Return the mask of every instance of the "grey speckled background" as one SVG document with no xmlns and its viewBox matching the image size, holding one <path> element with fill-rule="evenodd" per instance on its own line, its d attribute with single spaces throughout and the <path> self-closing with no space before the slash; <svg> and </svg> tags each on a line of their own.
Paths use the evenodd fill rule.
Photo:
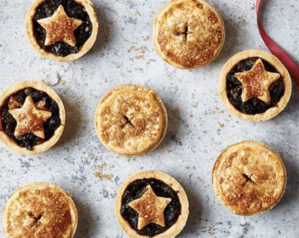
<svg viewBox="0 0 299 238">
<path fill-rule="evenodd" d="M 127 237 L 119 227 L 114 214 L 114 200 L 119 187 L 124 180 L 138 171 L 150 169 L 157 169 L 173 175 L 184 187 L 190 200 L 191 214 L 185 229 L 179 236 L 188 238 L 203 237 L 299 237 L 298 221 L 299 217 L 299 130 L 299 100 L 298 89 L 294 87 L 290 103 L 282 113 L 270 121 L 262 123 L 250 123 L 231 116 L 222 104 L 217 93 L 217 79 L 221 68 L 228 58 L 242 50 L 254 48 L 267 50 L 256 28 L 254 0 L 210 0 L 216 6 L 224 18 L 227 35 L 227 39 L 223 50 L 215 62 L 204 68 L 192 71 L 179 70 L 167 65 L 157 55 L 151 42 L 152 24 L 156 13 L 168 1 L 164 0 L 93 0 L 100 24 L 100 30 L 96 44 L 88 54 L 75 62 L 67 63 L 59 63 L 41 58 L 30 46 L 25 36 L 24 21 L 32 0 L 1 0 L 0 15 L 0 53 L 1 91 L 12 84 L 22 80 L 46 81 L 58 92 L 66 106 L 67 116 L 66 130 L 58 144 L 48 152 L 34 156 L 21 156 L 13 153 L 0 144 L 0 210 L 2 210 L 10 194 L 16 189 L 24 184 L 36 181 L 44 181 L 58 184 L 71 193 L 79 211 L 79 225 L 75 238 Z M 222 150 L 233 143 L 248 139 L 260 141 L 272 146 L 284 159 L 288 173 L 288 183 L 286 192 L 280 203 L 271 211 L 262 215 L 244 218 L 233 214 L 224 208 L 215 197 L 211 182 L 211 170 L 216 159 Z M 126 83 L 140 84 L 154 89 L 164 101 L 168 111 L 170 121 L 166 137 L 161 145 L 153 152 L 143 157 L 132 159 L 117 156 L 104 149 L 97 137 L 94 128 L 93 119 L 96 106 L 101 97 L 111 88 Z M 299 0 L 264 0 L 261 15 L 266 30 L 298 64 L 299 60 Z M 98 170 L 96 164 L 103 167 L 101 173 L 112 176 L 111 181 L 107 180 L 100 181 L 93 173 Z M 4 238 L 5 234 L 0 229 L 0 237 Z"/>
</svg>

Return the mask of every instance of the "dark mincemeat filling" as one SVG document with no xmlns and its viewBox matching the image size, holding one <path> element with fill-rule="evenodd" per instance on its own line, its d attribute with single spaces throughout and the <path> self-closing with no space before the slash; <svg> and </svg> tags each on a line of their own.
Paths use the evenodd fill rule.
<svg viewBox="0 0 299 238">
<path fill-rule="evenodd" d="M 281 77 L 269 87 L 271 98 L 270 103 L 266 103 L 261 100 L 257 98 L 252 98 L 245 102 L 243 102 L 241 97 L 242 93 L 242 83 L 235 77 L 235 73 L 247 71 L 251 70 L 254 64 L 259 58 L 254 56 L 253 58 L 249 58 L 241 61 L 235 66 L 227 76 L 227 92 L 228 98 L 230 102 L 236 109 L 245 114 L 250 114 L 252 115 L 265 112 L 270 108 L 275 107 L 281 98 L 284 94 L 285 88 L 284 83 L 282 77 Z M 266 71 L 274 73 L 278 73 L 276 69 L 269 63 L 262 59 L 264 66 Z"/>
<path fill-rule="evenodd" d="M 38 137 L 31 133 L 26 134 L 18 137 L 15 137 L 14 133 L 16 128 L 17 123 L 13 116 L 9 112 L 8 101 L 9 103 L 9 97 L 1 108 L 1 117 L 3 129 L 7 135 L 14 139 L 14 140 L 20 147 L 24 147 L 28 150 L 31 151 L 35 145 L 40 144 L 48 140 L 53 136 L 55 131 L 61 124 L 58 104 L 53 100 L 44 92 L 31 88 L 28 88 L 21 90 L 11 96 L 18 102 L 23 105 L 27 96 L 31 96 L 35 104 L 45 99 L 48 110 L 53 114 L 43 125 L 45 134 L 45 138 L 44 140 Z"/>
<path fill-rule="evenodd" d="M 159 234 L 164 232 L 170 228 L 178 219 L 181 213 L 181 205 L 177 193 L 169 186 L 163 182 L 159 180 L 153 179 L 141 179 L 132 182 L 126 189 L 122 198 L 122 202 L 121 213 L 125 220 L 127 220 L 132 227 L 138 234 L 147 236 L 152 237 Z M 150 185 L 155 193 L 158 197 L 162 197 L 171 198 L 172 200 L 169 204 L 164 211 L 165 221 L 165 227 L 160 226 L 152 223 L 148 225 L 141 230 L 138 230 L 138 220 L 139 216 L 137 212 L 132 208 L 128 206 L 130 202 L 139 198 L 144 194 L 145 190 L 148 185 Z"/>
<path fill-rule="evenodd" d="M 47 0 L 42 3 L 36 8 L 36 13 L 33 19 L 33 24 L 34 34 L 38 44 L 44 51 L 50 52 L 63 57 L 79 52 L 81 48 L 90 37 L 92 32 L 92 24 L 90 20 L 89 16 L 84 7 L 73 0 Z M 51 17 L 61 4 L 62 5 L 68 17 L 78 19 L 84 22 L 74 31 L 74 35 L 76 39 L 76 44 L 74 47 L 64 42 L 57 42 L 54 44 L 45 47 L 46 34 L 46 30 L 36 21 L 45 18 Z M 88 29 L 88 31 L 85 30 Z"/>
</svg>

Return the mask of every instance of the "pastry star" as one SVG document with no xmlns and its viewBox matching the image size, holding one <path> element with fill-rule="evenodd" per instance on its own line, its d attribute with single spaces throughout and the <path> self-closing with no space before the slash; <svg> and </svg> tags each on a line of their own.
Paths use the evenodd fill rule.
<svg viewBox="0 0 299 238">
<path fill-rule="evenodd" d="M 146 192 L 142 195 L 142 197 L 129 203 L 130 208 L 131 207 L 138 212 L 139 216 L 138 223 L 138 229 L 140 230 L 142 229 L 149 224 L 152 223 L 159 225 L 163 227 L 165 226 L 164 210 L 168 205 L 171 201 L 171 199 L 170 198 L 158 197 L 156 195 L 152 189 L 150 185 L 149 184 L 146 188 Z"/>
<path fill-rule="evenodd" d="M 242 84 L 242 101 L 245 102 L 250 99 L 254 97 L 258 98 L 266 103 L 268 103 L 271 99 L 269 88 L 273 82 L 277 81 L 280 77 L 280 74 L 276 73 L 267 72 L 264 67 L 263 63 L 261 59 L 258 59 L 255 63 L 253 67 L 250 71 L 240 72 L 242 73 L 236 73 L 235 76 Z"/>
<path fill-rule="evenodd" d="M 62 41 L 72 46 L 76 46 L 76 39 L 74 36 L 74 30 L 78 28 L 83 22 L 80 20 L 68 17 L 64 10 L 64 8 L 61 4 L 59 7 L 51 17 L 39 20 L 38 19 L 38 23 L 46 30 L 46 37 L 45 46 L 51 45 L 57 42 Z"/>
<path fill-rule="evenodd" d="M 33 100 L 30 96 L 28 96 L 25 101 L 24 106 L 23 104 L 22 108 L 9 110 L 9 113 L 14 117 L 17 122 L 17 126 L 15 130 L 15 135 L 16 137 L 21 136 L 27 133 L 31 133 L 35 135 L 40 138 L 44 139 L 45 137 L 43 125 L 46 120 L 51 117 L 52 113 L 47 111 L 39 110 L 38 109 L 35 104 Z"/>
</svg>

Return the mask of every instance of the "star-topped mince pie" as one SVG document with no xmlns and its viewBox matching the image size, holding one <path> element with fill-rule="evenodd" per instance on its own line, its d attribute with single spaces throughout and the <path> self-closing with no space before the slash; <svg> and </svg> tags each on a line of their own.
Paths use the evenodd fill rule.
<svg viewBox="0 0 299 238">
<path fill-rule="evenodd" d="M 20 154 L 36 154 L 46 151 L 56 143 L 60 137 L 64 129 L 65 121 L 65 112 L 63 104 L 58 95 L 48 86 L 34 81 L 22 81 L 6 89 L 0 96 L 0 110 L 1 114 L 0 127 L 0 138 L 1 142 L 14 151 Z"/>
<path fill-rule="evenodd" d="M 218 198 L 223 205 L 230 210 L 238 215 L 249 216 L 263 213 L 271 209 L 279 202 L 283 195 L 286 187 L 287 174 L 284 164 L 280 156 L 271 148 L 261 143 L 253 141 L 244 141 L 231 146 L 224 150 L 217 160 L 213 168 L 212 179 L 213 187 Z"/>
<path fill-rule="evenodd" d="M 95 42 L 98 31 L 98 21 L 92 3 L 88 0 L 35 0 L 27 13 L 26 22 L 26 33 L 32 47 L 43 56 L 50 59 L 58 61 L 67 61 L 74 60 L 82 56 L 89 51 Z"/>
<path fill-rule="evenodd" d="M 153 43 L 158 54 L 168 63 L 178 68 L 193 69 L 209 64 L 216 59 L 222 48 L 225 40 L 225 34 L 224 23 L 218 11 L 210 4 L 203 0 L 171 0 L 166 5 L 161 8 L 156 17 L 153 26 Z"/>
<path fill-rule="evenodd" d="M 166 133 L 168 122 L 167 112 L 161 98 L 152 90 L 147 89 L 146 87 L 135 85 L 123 85 L 112 89 L 101 99 L 96 110 L 95 117 L 95 124 L 97 135 L 105 146 L 111 151 L 123 156 L 140 156 L 148 153 L 156 148 L 163 139 Z"/>
<path fill-rule="evenodd" d="M 45 46 L 48 46 L 54 44 L 59 41 L 64 42 L 74 47 L 76 44 L 76 39 L 74 35 L 74 30 L 76 30 L 83 22 L 80 20 L 68 17 L 64 10 L 64 6 L 60 5 L 52 17 L 47 18 L 36 21 L 46 30 L 46 35 Z"/>
<path fill-rule="evenodd" d="M 146 190 L 142 197 L 133 201 L 129 203 L 129 206 L 135 210 L 139 215 L 138 224 L 138 229 L 141 230 L 146 226 L 151 223 L 156 224 L 162 227 L 165 227 L 165 222 L 164 211 L 168 205 L 171 201 L 171 199 L 169 198 L 158 197 L 154 192 L 151 186 L 149 185 L 144 189 Z"/>
<path fill-rule="evenodd" d="M 10 197 L 4 209 L 3 216 L 3 228 L 8 238 L 26 238 L 24 237 L 33 238 L 49 237 L 56 238 L 73 238 L 77 228 L 78 218 L 76 207 L 70 195 L 61 188 L 56 185 L 50 184 L 49 183 L 35 182 L 24 186 L 15 191 Z"/>
<path fill-rule="evenodd" d="M 245 120 L 252 121 L 263 121 L 271 119 L 284 109 L 290 98 L 292 85 L 290 76 L 284 65 L 273 55 L 261 50 L 247 50 L 232 57 L 223 67 L 219 77 L 218 89 L 222 101 L 229 111 L 235 115 Z"/>
<path fill-rule="evenodd" d="M 179 183 L 175 179 L 168 175 L 158 171 L 143 171 L 132 176 L 125 181 L 120 188 L 116 198 L 115 209 L 117 219 L 121 227 L 129 237 L 134 238 L 150 237 L 157 238 L 172 238 L 177 236 L 185 226 L 189 213 L 189 205 L 186 193 Z"/>
<path fill-rule="evenodd" d="M 42 139 L 45 139 L 45 135 L 43 125 L 52 115 L 52 113 L 48 111 L 40 110 L 38 109 L 33 100 L 31 96 L 27 96 L 24 103 L 21 108 L 11 109 L 7 111 L 13 116 L 13 118 L 16 120 L 17 126 L 16 126 L 14 135 L 17 137 L 22 136 L 28 133 L 31 133 L 38 137 Z M 13 96 L 10 100 L 14 100 Z"/>
</svg>

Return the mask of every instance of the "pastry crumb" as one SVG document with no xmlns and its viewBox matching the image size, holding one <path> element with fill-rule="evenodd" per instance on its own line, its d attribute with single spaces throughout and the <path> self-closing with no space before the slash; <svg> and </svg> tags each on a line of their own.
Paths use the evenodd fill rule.
<svg viewBox="0 0 299 238">
<path fill-rule="evenodd" d="M 127 52 L 130 53 L 133 48 L 134 50 L 135 46 L 136 45 L 132 45 L 128 50 L 127 48 Z"/>
<path fill-rule="evenodd" d="M 113 175 L 111 174 L 103 174 L 99 172 L 94 172 L 94 175 L 100 179 L 100 181 L 103 181 L 104 179 L 108 180 L 112 182 Z"/>
<path fill-rule="evenodd" d="M 98 165 L 97 166 L 97 170 L 99 171 L 94 171 L 94 176 L 98 177 L 100 180 L 101 181 L 105 180 L 103 179 L 108 180 L 112 182 L 113 175 L 111 173 L 109 174 L 103 174 L 103 172 L 102 174 L 103 168 L 107 166 L 106 162 L 102 163 L 104 164 Z"/>
<path fill-rule="evenodd" d="M 140 59 L 144 58 L 144 55 L 140 55 L 133 57 L 136 59 Z"/>
<path fill-rule="evenodd" d="M 174 111 L 175 114 L 178 114 L 180 112 L 178 108 L 175 108 Z"/>
<path fill-rule="evenodd" d="M 150 37 L 148 35 L 144 37 L 143 41 L 147 41 Z"/>
<path fill-rule="evenodd" d="M 127 51 L 129 54 L 134 47 L 135 49 L 135 46 L 131 46 Z"/>
<path fill-rule="evenodd" d="M 102 165 L 97 165 L 98 172 L 99 171 L 103 171 L 103 168 L 107 165 L 105 161 Z"/>
<path fill-rule="evenodd" d="M 142 50 L 140 51 L 142 52 L 146 52 L 143 50 L 145 50 L 149 51 L 145 45 L 141 46 L 138 48 L 133 49 L 136 51 Z"/>
</svg>

